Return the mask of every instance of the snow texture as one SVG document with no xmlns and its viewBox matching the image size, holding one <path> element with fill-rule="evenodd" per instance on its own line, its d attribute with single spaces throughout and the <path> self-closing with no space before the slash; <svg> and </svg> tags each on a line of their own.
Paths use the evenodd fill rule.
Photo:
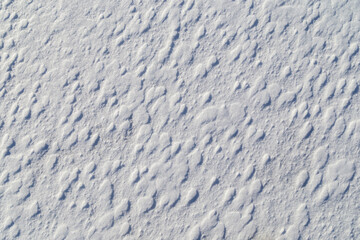
<svg viewBox="0 0 360 240">
<path fill-rule="evenodd" d="M 59 0 L 1 0 L 0 5 L 0 239 L 319 239 L 360 239 L 360 177 L 358 173 L 360 156 L 360 118 L 359 77 L 360 1 L 356 0 L 265 0 L 189 0 L 169 1 L 159 0 L 89 1 Z"/>
</svg>

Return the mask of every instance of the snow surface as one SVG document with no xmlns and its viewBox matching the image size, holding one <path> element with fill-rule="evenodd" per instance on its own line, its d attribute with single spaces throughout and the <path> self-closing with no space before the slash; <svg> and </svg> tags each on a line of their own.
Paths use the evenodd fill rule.
<svg viewBox="0 0 360 240">
<path fill-rule="evenodd" d="M 360 239 L 360 179 L 358 174 L 360 155 L 359 43 L 360 35 L 360 0 L 263 0 L 176 0 L 171 1 L 113 0 L 0 0 L 0 239 L 273 239 Z"/>
</svg>

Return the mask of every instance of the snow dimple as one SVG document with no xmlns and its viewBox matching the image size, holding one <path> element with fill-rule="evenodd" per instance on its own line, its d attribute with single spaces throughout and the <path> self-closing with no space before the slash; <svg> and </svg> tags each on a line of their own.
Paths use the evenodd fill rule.
<svg viewBox="0 0 360 240">
<path fill-rule="evenodd" d="M 313 127 L 311 123 L 307 122 L 305 122 L 303 126 L 300 128 L 299 135 L 301 139 L 303 139 L 308 138 L 311 134 L 313 130 Z"/>
<path fill-rule="evenodd" d="M 309 178 L 309 175 L 307 171 L 306 170 L 302 170 L 298 175 L 296 178 L 296 187 L 300 188 L 305 186 L 306 185 Z"/>
<path fill-rule="evenodd" d="M 194 188 L 190 188 L 192 189 L 189 189 L 185 196 L 185 204 L 188 205 L 189 205 L 196 201 L 199 195 L 198 190 Z"/>
<path fill-rule="evenodd" d="M 118 219 L 122 217 L 129 211 L 130 207 L 130 201 L 127 199 L 122 199 L 118 205 L 114 208 L 114 215 L 115 219 Z"/>
<path fill-rule="evenodd" d="M 155 207 L 155 202 L 153 198 L 148 196 L 146 196 L 138 199 L 137 203 L 138 211 L 141 215 L 142 214 L 146 213 Z"/>
<path fill-rule="evenodd" d="M 323 119 L 323 123 L 325 127 L 326 130 L 330 130 L 333 127 L 336 120 L 336 113 L 334 108 L 332 107 L 328 107 L 330 108 L 327 108 L 324 114 Z"/>
<path fill-rule="evenodd" d="M 284 107 L 289 107 L 290 105 L 296 101 L 296 94 L 297 93 L 289 91 L 291 92 L 288 92 L 281 94 L 277 101 L 278 107 L 280 109 Z"/>
<path fill-rule="evenodd" d="M 341 160 L 340 160 L 328 166 L 327 175 L 325 176 L 327 176 L 329 180 L 333 181 L 338 180 L 336 181 L 346 182 L 352 180 L 353 177 L 355 173 L 355 165 L 354 163 L 350 161 L 346 161 L 345 159 Z"/>
<path fill-rule="evenodd" d="M 246 116 L 246 107 L 243 103 L 237 102 L 233 103 L 232 102 L 229 106 L 229 113 L 230 117 L 234 122 L 239 121 L 243 121 Z"/>
<path fill-rule="evenodd" d="M 218 108 L 216 107 L 209 107 L 203 110 L 197 115 L 196 119 L 196 123 L 199 125 L 200 125 L 212 122 L 213 121 L 215 121 L 218 115 Z"/>
<path fill-rule="evenodd" d="M 313 159 L 313 167 L 320 169 L 324 167 L 327 163 L 329 158 L 329 154 L 328 151 L 325 146 L 320 146 L 314 151 L 312 159 Z"/>
</svg>

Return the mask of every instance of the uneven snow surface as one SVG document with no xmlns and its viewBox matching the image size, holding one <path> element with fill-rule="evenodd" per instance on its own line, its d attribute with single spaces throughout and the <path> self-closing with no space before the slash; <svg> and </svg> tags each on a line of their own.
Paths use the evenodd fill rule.
<svg viewBox="0 0 360 240">
<path fill-rule="evenodd" d="M 359 80 L 360 0 L 268 0 L 264 1 L 246 0 L 131 0 L 0 0 L 0 239 L 165 239 L 260 239 L 360 239 L 360 115 Z"/>
</svg>

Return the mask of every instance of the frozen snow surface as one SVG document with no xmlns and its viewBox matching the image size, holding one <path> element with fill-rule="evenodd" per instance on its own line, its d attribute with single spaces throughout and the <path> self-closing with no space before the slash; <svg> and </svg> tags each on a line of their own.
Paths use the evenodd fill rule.
<svg viewBox="0 0 360 240">
<path fill-rule="evenodd" d="M 147 0 L 86 0 L 1 0 L 0 8 L 0 239 L 240 239 L 360 239 L 360 179 L 359 175 L 360 147 L 359 51 L 360 29 L 360 0 L 269 0 L 265 1 L 245 0 Z"/>
</svg>

